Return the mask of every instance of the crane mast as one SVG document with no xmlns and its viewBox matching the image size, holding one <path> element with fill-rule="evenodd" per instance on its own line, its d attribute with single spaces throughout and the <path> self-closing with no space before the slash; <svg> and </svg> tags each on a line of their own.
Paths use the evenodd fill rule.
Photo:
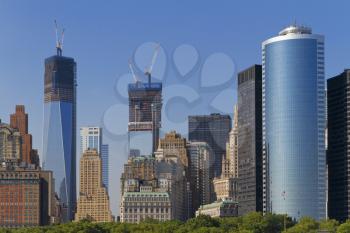
<svg viewBox="0 0 350 233">
<path fill-rule="evenodd" d="M 54 24 L 55 22 L 55 28 L 56 42 L 56 46 L 57 54 L 58 56 L 62 56 L 63 45 L 64 35 L 65 29 L 62 29 L 60 37 L 59 38 L 58 31 L 59 31 L 57 22 L 55 19 Z"/>
</svg>

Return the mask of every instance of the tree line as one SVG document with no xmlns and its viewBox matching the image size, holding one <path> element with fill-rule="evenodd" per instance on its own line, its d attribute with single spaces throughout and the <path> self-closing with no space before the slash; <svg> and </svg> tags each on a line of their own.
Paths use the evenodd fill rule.
<svg viewBox="0 0 350 233">
<path fill-rule="evenodd" d="M 264 215 L 261 213 L 253 212 L 241 217 L 219 218 L 212 218 L 208 216 L 202 215 L 187 221 L 188 222 L 172 221 L 161 222 L 151 219 L 147 219 L 139 224 L 121 223 L 114 222 L 106 223 L 93 223 L 87 220 L 47 226 L 22 228 L 12 229 L 0 228 L 0 233 L 281 233 L 333 233 L 350 233 L 350 220 L 344 223 L 340 223 L 335 220 L 327 220 L 317 221 L 308 217 L 303 217 L 297 222 L 283 215 L 271 214 Z"/>
</svg>

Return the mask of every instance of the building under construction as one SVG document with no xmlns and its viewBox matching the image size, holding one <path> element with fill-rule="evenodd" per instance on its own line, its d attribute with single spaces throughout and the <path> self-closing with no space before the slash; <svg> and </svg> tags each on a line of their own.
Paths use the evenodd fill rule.
<svg viewBox="0 0 350 233">
<path fill-rule="evenodd" d="M 133 84 L 129 84 L 128 88 L 129 102 L 129 117 L 128 130 L 129 132 L 136 131 L 152 131 L 152 153 L 156 150 L 158 146 L 159 134 L 159 129 L 161 126 L 161 120 L 162 98 L 162 83 L 151 83 L 153 82 L 144 83 L 139 81 Z"/>
<path fill-rule="evenodd" d="M 138 80 L 136 76 L 131 63 L 129 63 L 130 69 L 135 81 L 136 82 L 128 85 L 129 109 L 129 115 L 128 132 L 143 131 L 148 131 L 152 132 L 152 154 L 156 151 L 158 147 L 159 135 L 159 130 L 161 126 L 162 95 L 162 83 L 158 82 L 152 82 L 151 77 L 151 72 L 157 56 L 159 48 L 159 45 L 158 45 L 153 56 L 151 63 L 145 74 L 148 78 L 148 82 L 143 82 Z M 129 146 L 130 144 L 130 136 L 129 138 Z"/>
</svg>

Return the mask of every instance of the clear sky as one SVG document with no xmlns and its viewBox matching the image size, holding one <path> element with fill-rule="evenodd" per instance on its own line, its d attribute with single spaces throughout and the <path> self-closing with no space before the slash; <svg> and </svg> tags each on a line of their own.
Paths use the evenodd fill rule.
<svg viewBox="0 0 350 233">
<path fill-rule="evenodd" d="M 13 112 L 16 104 L 24 104 L 29 115 L 30 130 L 33 135 L 34 147 L 42 151 L 43 88 L 44 59 L 55 53 L 54 18 L 66 29 L 63 55 L 74 57 L 77 62 L 78 76 L 78 127 L 88 125 L 102 125 L 106 133 L 104 138 L 105 142 L 110 144 L 110 193 L 114 214 L 118 215 L 119 195 L 119 180 L 122 166 L 126 159 L 125 151 L 127 118 L 125 93 L 126 83 L 132 80 L 128 68 L 128 60 L 133 54 L 140 75 L 151 56 L 154 44 L 149 42 L 160 42 L 162 49 L 155 66 L 155 76 L 165 83 L 165 108 L 163 125 L 165 130 L 176 129 L 182 133 L 186 133 L 186 118 L 188 114 L 204 114 L 216 111 L 231 113 L 235 99 L 234 83 L 237 72 L 253 64 L 261 64 L 261 41 L 276 35 L 284 27 L 295 22 L 312 27 L 314 33 L 326 35 L 326 75 L 330 77 L 341 72 L 344 68 L 349 67 L 350 41 L 349 1 L 301 1 L 297 0 L 289 1 L 187 1 L 110 1 L 62 0 L 58 1 L 42 0 L 0 0 L 0 117 L 5 122 L 9 122 L 9 114 Z M 193 70 L 183 75 L 189 69 L 194 66 Z"/>
</svg>

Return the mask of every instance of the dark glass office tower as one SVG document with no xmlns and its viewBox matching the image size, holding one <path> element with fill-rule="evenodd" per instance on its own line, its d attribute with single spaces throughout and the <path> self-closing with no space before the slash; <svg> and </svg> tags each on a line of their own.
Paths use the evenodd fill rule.
<svg viewBox="0 0 350 233">
<path fill-rule="evenodd" d="M 49 57 L 45 61 L 45 73 L 44 82 L 45 86 L 44 105 L 43 155 L 43 165 L 44 169 L 53 171 L 55 182 L 55 189 L 59 197 L 63 210 L 63 221 L 72 220 L 74 215 L 76 200 L 76 63 L 73 58 L 66 57 L 62 56 L 62 51 L 58 47 L 58 52 L 56 56 Z"/>
<path fill-rule="evenodd" d="M 238 188 L 239 214 L 242 215 L 252 211 L 263 211 L 263 190 L 262 157 L 262 65 L 254 65 L 243 71 L 238 74 L 238 175 Z"/>
<path fill-rule="evenodd" d="M 231 129 L 231 117 L 228 115 L 223 115 L 217 113 L 209 115 L 205 115 L 189 116 L 188 123 L 189 141 L 196 142 L 205 142 L 208 144 L 214 155 L 214 163 L 210 167 L 210 179 L 221 175 L 222 168 L 222 157 L 226 152 L 226 144 L 228 141 L 229 133 Z"/>
<path fill-rule="evenodd" d="M 348 141 L 348 138 L 350 134 L 350 69 L 348 69 L 339 75 L 327 80 L 328 88 L 327 92 L 328 112 L 328 148 L 327 152 L 328 174 L 328 212 L 329 218 L 335 219 L 340 221 L 344 221 L 350 218 L 350 172 L 350 145 Z"/>
</svg>

